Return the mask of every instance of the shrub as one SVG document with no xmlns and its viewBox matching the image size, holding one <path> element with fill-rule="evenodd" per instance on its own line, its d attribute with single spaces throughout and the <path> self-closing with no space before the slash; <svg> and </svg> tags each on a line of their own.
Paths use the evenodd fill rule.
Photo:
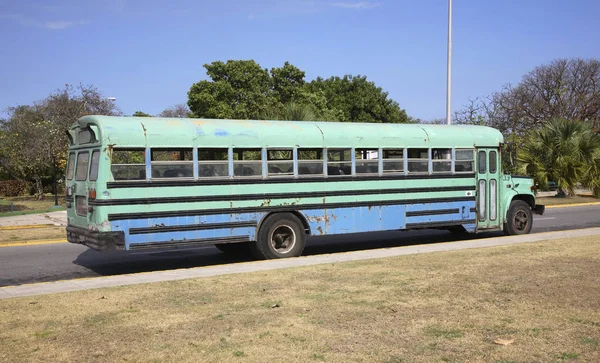
<svg viewBox="0 0 600 363">
<path fill-rule="evenodd" d="M 0 196 L 7 197 L 13 197 L 21 195 L 27 192 L 28 188 L 28 183 L 24 181 L 20 180 L 6 180 L 4 181 L 0 181 Z"/>
</svg>

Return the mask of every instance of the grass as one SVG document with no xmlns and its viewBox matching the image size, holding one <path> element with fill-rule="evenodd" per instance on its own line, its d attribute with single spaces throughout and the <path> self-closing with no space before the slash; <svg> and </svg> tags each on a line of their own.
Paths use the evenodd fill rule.
<svg viewBox="0 0 600 363">
<path fill-rule="evenodd" d="M 48 227 L 29 229 L 18 229 L 0 230 L 0 247 L 4 244 L 9 244 L 19 242 L 40 240 L 61 239 L 66 239 L 66 234 L 65 227 L 55 226 L 48 226 Z"/>
<path fill-rule="evenodd" d="M 159 283 L 145 284 L 23 298 L 0 300 L 0 361 L 57 362 L 311 362 L 527 362 L 600 361 L 600 303 L 597 292 L 600 281 L 600 236 L 498 247 L 405 256 L 365 261 L 341 263 Z M 493 344 L 496 339 L 515 340 L 509 345 Z"/>
<path fill-rule="evenodd" d="M 0 217 L 13 216 L 29 214 L 43 213 L 51 211 L 64 210 L 65 200 L 64 196 L 59 196 L 58 201 L 61 209 L 54 208 L 54 195 L 45 195 L 44 199 L 40 201 L 36 200 L 35 196 L 8 197 L 0 198 Z M 11 201 L 13 204 L 14 212 L 10 212 L 10 207 Z"/>
<path fill-rule="evenodd" d="M 591 196 L 581 195 L 576 195 L 578 196 L 562 197 L 555 196 L 549 197 L 542 197 L 536 198 L 536 204 L 542 204 L 548 206 L 556 205 L 577 204 L 595 203 L 600 202 L 600 199 Z"/>
</svg>

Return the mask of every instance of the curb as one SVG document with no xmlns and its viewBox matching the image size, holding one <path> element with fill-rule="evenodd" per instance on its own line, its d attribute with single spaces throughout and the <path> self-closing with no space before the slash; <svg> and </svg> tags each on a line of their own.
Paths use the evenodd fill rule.
<svg viewBox="0 0 600 363">
<path fill-rule="evenodd" d="M 8 243 L 4 244 L 0 243 L 0 248 L 9 247 L 13 247 L 29 245 L 39 245 L 50 244 L 67 243 L 67 239 L 51 239 L 47 240 L 42 240 L 24 241 Z"/>
<path fill-rule="evenodd" d="M 22 225 L 4 226 L 0 226 L 0 230 L 10 230 L 29 229 L 44 228 L 57 227 L 61 227 L 54 224 L 35 224 L 33 225 Z"/>
<path fill-rule="evenodd" d="M 589 203 L 581 203 L 565 204 L 551 205 L 544 207 L 547 208 L 551 208 L 549 209 L 556 208 L 577 207 L 583 207 L 600 205 L 600 202 L 591 202 Z"/>
</svg>

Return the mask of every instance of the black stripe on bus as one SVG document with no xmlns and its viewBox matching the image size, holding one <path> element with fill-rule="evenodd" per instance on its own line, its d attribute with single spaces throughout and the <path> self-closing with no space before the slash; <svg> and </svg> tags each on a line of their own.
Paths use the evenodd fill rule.
<svg viewBox="0 0 600 363">
<path fill-rule="evenodd" d="M 186 225 L 163 226 L 159 226 L 139 228 L 129 228 L 129 235 L 137 234 L 158 233 L 163 232 L 186 231 L 191 231 L 213 229 L 225 229 L 229 228 L 250 227 L 257 227 L 257 221 L 253 220 L 254 221 L 235 222 L 213 223 Z"/>
<path fill-rule="evenodd" d="M 475 219 L 470 219 L 468 220 L 460 220 L 437 222 L 433 222 L 411 223 L 407 223 L 405 227 L 407 229 L 424 229 L 429 228 L 446 227 L 456 225 L 473 224 L 477 223 Z"/>
<path fill-rule="evenodd" d="M 108 214 L 108 221 L 136 219 L 159 218 L 187 216 L 214 215 L 223 214 L 234 214 L 258 212 L 288 211 L 317 209 L 326 209 L 350 207 L 371 207 L 395 205 L 420 204 L 429 203 L 457 202 L 466 201 L 475 201 L 474 197 L 456 197 L 452 198 L 437 198 L 421 199 L 399 200 L 373 201 L 369 201 L 353 203 L 336 203 L 306 204 L 298 205 L 294 204 L 277 206 L 262 206 L 231 208 L 185 210 L 148 212 L 142 212 L 124 213 Z"/>
<path fill-rule="evenodd" d="M 432 210 L 416 211 L 412 211 L 406 212 L 406 217 L 424 216 L 439 215 L 456 214 L 460 213 L 460 209 L 458 208 L 454 208 L 456 209 L 444 209 Z"/>
<path fill-rule="evenodd" d="M 365 181 L 388 180 L 407 180 L 430 179 L 446 179 L 469 178 L 475 178 L 475 173 L 466 173 L 464 174 L 438 174 L 426 175 L 422 174 L 392 175 L 347 176 L 309 177 L 287 178 L 271 178 L 267 179 L 257 178 L 216 178 L 196 180 L 183 179 L 175 180 L 151 180 L 117 181 L 107 182 L 107 189 L 126 188 L 161 187 L 202 186 L 218 185 L 261 184 L 303 183 L 326 182 L 331 182 L 354 181 L 358 182 Z"/>
<path fill-rule="evenodd" d="M 282 193 L 260 194 L 211 195 L 197 196 L 173 197 L 137 198 L 97 200 L 89 200 L 88 204 L 92 206 L 134 205 L 148 204 L 200 202 L 227 201 L 260 200 L 264 199 L 307 198 L 315 198 L 339 196 L 343 196 L 389 194 L 399 194 L 429 192 L 471 191 L 475 192 L 475 186 L 450 186 L 448 187 L 401 188 L 385 189 L 347 190 L 335 191 Z"/>
<path fill-rule="evenodd" d="M 187 248 L 208 245 L 212 245 L 216 243 L 233 243 L 248 242 L 250 241 L 248 236 L 228 236 L 226 237 L 197 239 L 177 240 L 158 242 L 131 243 L 128 250 L 146 250 L 151 249 L 174 248 Z"/>
</svg>

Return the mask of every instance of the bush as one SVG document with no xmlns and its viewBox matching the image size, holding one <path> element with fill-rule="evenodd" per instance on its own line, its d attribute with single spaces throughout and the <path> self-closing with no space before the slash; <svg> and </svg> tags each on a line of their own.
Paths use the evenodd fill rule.
<svg viewBox="0 0 600 363">
<path fill-rule="evenodd" d="M 0 196 L 7 197 L 13 197 L 21 195 L 26 193 L 28 189 L 28 183 L 24 181 L 20 180 L 6 180 L 4 181 L 0 181 Z"/>
</svg>

